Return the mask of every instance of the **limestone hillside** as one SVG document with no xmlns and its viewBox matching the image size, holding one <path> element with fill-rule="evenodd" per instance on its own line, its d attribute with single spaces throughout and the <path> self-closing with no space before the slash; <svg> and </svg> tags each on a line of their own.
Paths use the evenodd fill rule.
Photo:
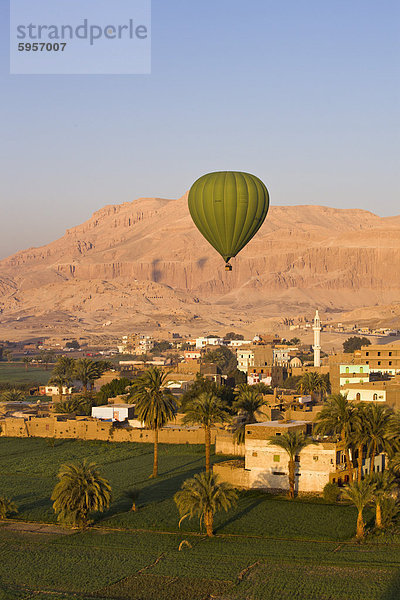
<svg viewBox="0 0 400 600">
<path fill-rule="evenodd" d="M 116 335 L 128 329 L 152 331 L 162 328 L 189 333 L 225 331 L 227 327 L 252 332 L 276 321 L 275 317 L 310 315 L 316 306 L 330 315 L 361 309 L 365 321 L 370 313 L 374 319 L 390 319 L 400 297 L 400 216 L 383 218 L 366 211 L 351 209 L 343 210 L 320 206 L 272 206 L 264 224 L 256 236 L 232 263 L 234 271 L 225 273 L 223 261 L 201 236 L 191 221 L 185 196 L 177 200 L 145 198 L 118 205 L 109 205 L 94 213 L 88 221 L 67 231 L 63 237 L 43 247 L 24 250 L 0 262 L 0 338 L 48 334 L 90 332 Z"/>
</svg>

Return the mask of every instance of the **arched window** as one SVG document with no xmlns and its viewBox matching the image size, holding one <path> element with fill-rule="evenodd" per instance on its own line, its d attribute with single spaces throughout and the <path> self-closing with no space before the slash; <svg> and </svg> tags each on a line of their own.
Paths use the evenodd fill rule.
<svg viewBox="0 0 400 600">
<path fill-rule="evenodd" d="M 346 369 L 346 373 L 349 373 L 349 368 L 347 365 Z"/>
<path fill-rule="evenodd" d="M 363 371 L 363 367 L 360 367 L 360 373 L 361 373 L 365 372 Z"/>
<path fill-rule="evenodd" d="M 373 395 L 373 399 L 374 401 L 378 400 L 378 396 L 377 393 L 374 393 Z"/>
<path fill-rule="evenodd" d="M 361 397 L 360 393 L 357 393 L 356 396 L 356 401 L 359 402 L 361 401 Z"/>
</svg>

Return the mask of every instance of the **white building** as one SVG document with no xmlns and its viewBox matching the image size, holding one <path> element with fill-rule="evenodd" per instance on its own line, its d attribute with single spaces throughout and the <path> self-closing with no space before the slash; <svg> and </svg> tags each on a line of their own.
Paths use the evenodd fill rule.
<svg viewBox="0 0 400 600">
<path fill-rule="evenodd" d="M 226 342 L 226 345 L 233 348 L 238 348 L 245 345 L 249 345 L 253 343 L 253 341 L 245 340 L 228 340 L 230 341 Z"/>
<path fill-rule="evenodd" d="M 239 487 L 278 490 L 289 490 L 289 461 L 287 452 L 282 448 L 269 442 L 271 437 L 292 431 L 307 433 L 310 423 L 306 421 L 296 421 L 271 421 L 246 425 L 244 457 L 244 466 L 231 461 L 217 463 L 212 470 L 220 475 L 221 479 Z M 329 482 L 340 484 L 347 483 L 349 478 L 342 444 L 328 441 L 315 441 L 315 443 L 305 446 L 295 458 L 295 492 L 322 492 L 325 485 Z M 384 455 L 380 454 L 375 457 L 375 470 L 382 470 L 384 463 Z M 369 469 L 369 460 L 363 459 L 363 472 Z"/>
<path fill-rule="evenodd" d="M 246 438 L 245 461 L 246 470 L 250 470 L 249 477 L 250 487 L 281 489 L 288 489 L 288 455 L 284 449 L 270 444 L 267 439 L 263 439 L 263 429 L 270 427 L 276 427 L 277 422 L 266 422 L 252 425 L 253 435 L 249 435 L 246 428 Z M 317 443 L 305 447 L 301 452 L 296 463 L 296 479 L 295 490 L 300 491 L 322 491 L 324 487 L 329 481 L 329 474 L 336 472 L 336 443 Z M 279 426 L 282 433 L 300 426 L 306 426 L 307 422 L 293 421 Z M 259 426 L 260 434 L 254 433 L 256 426 Z"/>
<path fill-rule="evenodd" d="M 247 374 L 249 368 L 254 366 L 254 348 L 242 348 L 237 348 L 237 369 Z"/>
<path fill-rule="evenodd" d="M 382 389 L 376 388 L 368 384 L 364 385 L 361 383 L 360 387 L 353 386 L 346 388 L 345 384 L 341 390 L 341 394 L 347 394 L 348 401 L 359 402 L 383 402 L 383 403 L 387 401 L 387 396 L 386 389 Z"/>
<path fill-rule="evenodd" d="M 200 338 L 196 338 L 196 348 L 201 349 L 207 346 L 208 345 L 214 346 L 218 346 L 223 345 L 223 338 L 217 337 L 198 337 Z"/>
<path fill-rule="evenodd" d="M 299 349 L 295 346 L 278 345 L 274 347 L 273 351 L 274 359 L 274 364 L 278 366 L 287 366 L 292 358 L 291 353 L 295 352 Z"/>
<path fill-rule="evenodd" d="M 39 391 L 40 395 L 58 396 L 59 394 L 59 386 L 49 385 L 47 386 L 40 386 Z M 72 394 L 73 390 L 73 387 L 62 386 L 62 393 L 63 395 Z"/>
<path fill-rule="evenodd" d="M 201 358 L 201 351 L 197 349 L 194 349 L 190 350 L 185 350 L 183 354 L 184 354 L 185 361 L 186 360 L 197 360 Z"/>
<path fill-rule="evenodd" d="M 112 404 L 92 407 L 92 417 L 102 420 L 105 420 L 115 422 L 122 422 L 128 420 L 134 419 L 135 408 L 133 404 L 124 404 Z"/>
</svg>

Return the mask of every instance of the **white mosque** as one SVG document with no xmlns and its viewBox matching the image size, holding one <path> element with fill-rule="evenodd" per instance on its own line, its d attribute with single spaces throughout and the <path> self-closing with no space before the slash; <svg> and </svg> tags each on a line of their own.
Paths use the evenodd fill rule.
<svg viewBox="0 0 400 600">
<path fill-rule="evenodd" d="M 313 346 L 314 356 L 314 367 L 321 367 L 321 359 L 320 355 L 321 349 L 320 340 L 321 324 L 319 314 L 317 309 L 315 314 L 314 321 L 313 329 L 314 333 L 314 342 Z"/>
</svg>

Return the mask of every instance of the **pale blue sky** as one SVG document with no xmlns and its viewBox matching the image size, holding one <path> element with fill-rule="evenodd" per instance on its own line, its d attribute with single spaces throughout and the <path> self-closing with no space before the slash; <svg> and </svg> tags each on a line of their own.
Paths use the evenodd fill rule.
<svg viewBox="0 0 400 600">
<path fill-rule="evenodd" d="M 152 0 L 152 75 L 35 76 L 9 75 L 8 26 L 8 1 L 0 0 L 1 210 L 0 258 L 25 247 L 42 245 L 64 234 L 66 228 L 79 224 L 105 204 L 126 202 L 141 196 L 180 197 L 197 177 L 208 171 L 229 169 L 250 171 L 263 179 L 270 191 L 273 205 L 319 204 L 343 208 L 360 207 L 384 215 L 398 214 L 399 183 L 400 129 L 399 109 L 400 3 L 396 0 L 166 0 Z"/>
</svg>

